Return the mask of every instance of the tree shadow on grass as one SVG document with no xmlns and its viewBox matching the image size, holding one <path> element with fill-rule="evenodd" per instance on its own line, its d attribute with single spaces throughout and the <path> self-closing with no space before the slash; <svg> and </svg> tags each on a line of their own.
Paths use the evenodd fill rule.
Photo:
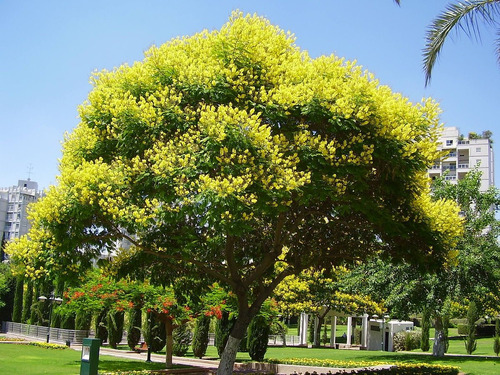
<svg viewBox="0 0 500 375">
<path fill-rule="evenodd" d="M 104 360 L 99 360 L 99 370 L 105 372 L 122 371 L 145 370 L 161 370 L 166 368 L 165 363 L 153 362 L 128 361 L 118 360 Z"/>
</svg>

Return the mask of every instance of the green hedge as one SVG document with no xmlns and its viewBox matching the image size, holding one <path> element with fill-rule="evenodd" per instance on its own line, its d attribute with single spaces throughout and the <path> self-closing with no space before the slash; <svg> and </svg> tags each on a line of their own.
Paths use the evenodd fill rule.
<svg viewBox="0 0 500 375">
<path fill-rule="evenodd" d="M 480 325 L 475 326 L 475 333 L 477 336 L 484 337 L 493 337 L 495 334 L 495 325 L 493 324 L 484 324 Z M 461 335 L 467 335 L 467 325 L 465 324 L 459 324 L 457 328 L 458 328 L 458 334 Z"/>
</svg>

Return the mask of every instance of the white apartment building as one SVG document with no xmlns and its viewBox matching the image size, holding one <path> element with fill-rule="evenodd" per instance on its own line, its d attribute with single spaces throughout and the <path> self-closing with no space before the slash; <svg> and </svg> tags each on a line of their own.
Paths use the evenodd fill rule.
<svg viewBox="0 0 500 375">
<path fill-rule="evenodd" d="M 3 240 L 8 241 L 19 237 L 27 233 L 30 227 L 30 224 L 27 217 L 27 208 L 28 204 L 37 201 L 44 193 L 38 190 L 38 183 L 29 179 L 27 180 L 19 180 L 18 185 L 6 188 L 0 188 L 0 234 Z"/>
<path fill-rule="evenodd" d="M 439 148 L 449 153 L 441 160 L 437 161 L 428 171 L 429 177 L 434 178 L 444 175 L 446 180 L 455 181 L 462 179 L 467 173 L 475 168 L 482 172 L 481 183 L 481 191 L 486 191 L 489 187 L 494 185 L 494 157 L 492 143 L 489 138 L 468 138 L 461 136 L 458 128 L 454 127 L 445 127 L 442 134 Z"/>
</svg>

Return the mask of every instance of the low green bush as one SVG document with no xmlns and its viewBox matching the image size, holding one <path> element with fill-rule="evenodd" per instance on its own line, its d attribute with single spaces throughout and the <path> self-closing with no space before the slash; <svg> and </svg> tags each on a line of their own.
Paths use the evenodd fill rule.
<svg viewBox="0 0 500 375">
<path fill-rule="evenodd" d="M 476 335 L 480 337 L 491 337 L 495 336 L 495 324 L 481 324 L 476 326 Z"/>
</svg>

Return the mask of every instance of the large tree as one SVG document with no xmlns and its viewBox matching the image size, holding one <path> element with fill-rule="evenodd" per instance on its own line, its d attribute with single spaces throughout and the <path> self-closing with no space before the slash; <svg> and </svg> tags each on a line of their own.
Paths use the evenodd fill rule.
<svg viewBox="0 0 500 375">
<path fill-rule="evenodd" d="M 192 277 L 209 276 L 234 293 L 238 301 L 238 315 L 220 363 L 219 373 L 231 373 L 238 345 L 262 304 L 285 277 L 311 267 L 321 268 L 362 259 L 376 251 L 426 267 L 437 265 L 446 259 L 449 246 L 460 231 L 458 209 L 453 201 L 431 201 L 426 169 L 439 155 L 435 144 L 439 130 L 438 106 L 430 99 L 415 105 L 377 81 L 360 67 L 333 56 L 313 59 L 295 45 L 293 37 L 259 17 L 234 14 L 221 31 L 204 32 L 151 48 L 142 62 L 93 75 L 93 89 L 80 109 L 80 124 L 65 140 L 58 181 L 31 213 L 33 224 L 29 241 L 26 237 L 9 246 L 11 256 L 23 260 L 27 274 L 75 274 L 105 249 L 115 248 L 117 240 L 129 240 L 122 258 L 149 259 L 160 273 L 178 272 Z"/>
</svg>

